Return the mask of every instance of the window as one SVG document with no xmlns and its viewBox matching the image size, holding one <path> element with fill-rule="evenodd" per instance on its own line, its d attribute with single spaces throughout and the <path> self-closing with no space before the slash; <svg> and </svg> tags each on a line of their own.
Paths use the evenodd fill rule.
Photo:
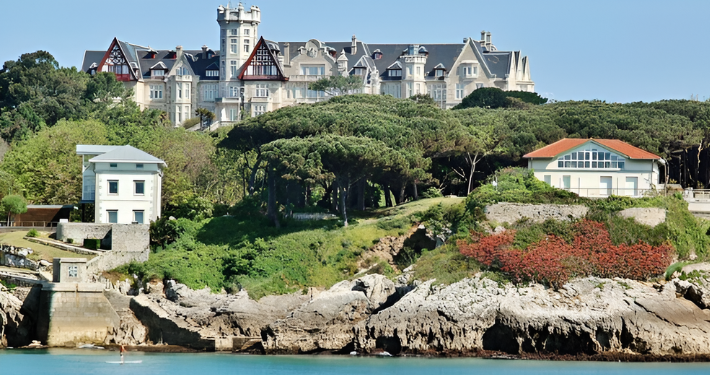
<svg viewBox="0 0 710 375">
<path fill-rule="evenodd" d="M 235 86 L 230 86 L 229 90 L 230 88 L 229 96 L 234 98 L 235 97 L 239 97 L 240 92 L 239 87 Z"/>
<path fill-rule="evenodd" d="M 249 39 L 244 39 L 244 51 L 248 53 L 250 52 Z M 245 30 L 245 34 L 248 35 L 248 30 Z"/>
<path fill-rule="evenodd" d="M 407 66 L 407 78 L 412 75 L 412 66 Z"/>
<path fill-rule="evenodd" d="M 184 111 L 184 115 L 183 119 L 186 120 L 190 119 L 191 117 L 190 112 L 190 108 L 189 106 L 185 106 L 183 107 Z"/>
<path fill-rule="evenodd" d="M 264 105 L 255 105 L 254 108 L 254 116 L 257 116 L 265 113 L 266 111 L 266 106 Z"/>
<path fill-rule="evenodd" d="M 421 85 L 422 84 L 418 83 L 416 85 L 416 94 L 420 94 L 421 92 Z"/>
<path fill-rule="evenodd" d="M 143 224 L 144 222 L 144 211 L 142 210 L 137 210 L 133 211 L 133 222 L 139 224 Z"/>
<path fill-rule="evenodd" d="M 623 168 L 623 158 L 610 152 L 598 151 L 595 149 L 573 152 L 558 158 L 558 168 L 573 168 L 612 169 Z M 579 160 L 575 166 L 575 160 Z M 571 161 L 568 166 L 568 160 Z"/>
<path fill-rule="evenodd" d="M 218 85 L 216 84 L 207 84 L 203 86 L 203 100 L 213 100 L 217 97 L 218 93 Z"/>
<path fill-rule="evenodd" d="M 117 168 L 117 163 L 110 163 L 109 166 L 111 168 Z"/>
<path fill-rule="evenodd" d="M 256 97 L 268 97 L 269 91 L 266 85 L 267 84 L 257 84 L 255 94 Z"/>
<path fill-rule="evenodd" d="M 222 76 L 226 76 L 226 72 L 225 61 L 222 61 L 222 65 L 221 68 L 222 72 Z"/>
<path fill-rule="evenodd" d="M 70 265 L 69 267 L 68 265 L 68 277 L 73 278 L 79 277 L 78 276 L 78 266 L 74 265 Z"/>
<path fill-rule="evenodd" d="M 220 41 L 222 42 L 221 45 L 221 54 L 225 54 L 226 48 L 226 40 L 224 38 Z"/>
<path fill-rule="evenodd" d="M 412 88 L 413 86 L 411 82 L 407 82 L 406 91 L 407 89 L 407 97 L 411 97 L 413 95 L 412 92 Z"/>
<path fill-rule="evenodd" d="M 111 223 L 118 223 L 118 210 L 107 210 L 108 222 Z"/>
<path fill-rule="evenodd" d="M 304 75 L 325 75 L 325 66 L 320 65 L 322 66 L 301 66 L 301 74 Z"/>
<path fill-rule="evenodd" d="M 144 195 L 145 193 L 145 181 L 143 180 L 137 180 L 135 181 L 134 182 L 134 195 Z"/>
<path fill-rule="evenodd" d="M 476 83 L 476 89 L 483 88 L 484 86 L 484 84 L 482 83 Z"/>
<path fill-rule="evenodd" d="M 114 195 L 118 194 L 118 181 L 116 180 L 109 180 L 108 183 L 109 193 L 110 195 Z"/>
<path fill-rule="evenodd" d="M 235 61 L 231 61 L 230 64 L 230 68 L 231 78 L 236 78 L 238 74 L 237 73 L 237 62 Z"/>
<path fill-rule="evenodd" d="M 182 107 L 178 106 L 176 108 L 176 115 L 177 119 L 176 119 L 179 124 L 182 120 L 181 113 L 181 108 Z"/>
<path fill-rule="evenodd" d="M 236 121 L 238 120 L 237 115 L 238 117 L 238 110 L 236 109 L 230 109 L 230 121 Z"/>
<path fill-rule="evenodd" d="M 465 95 L 464 92 L 464 85 L 462 84 L 456 84 L 456 99 L 463 99 Z"/>
<path fill-rule="evenodd" d="M 391 77 L 401 77 L 402 75 L 402 70 L 400 69 L 392 69 L 388 71 L 388 75 Z"/>
<path fill-rule="evenodd" d="M 430 95 L 434 100 L 439 102 L 442 101 L 446 101 L 446 86 L 442 84 L 437 84 L 439 85 L 430 85 L 429 87 L 429 91 Z"/>
<path fill-rule="evenodd" d="M 244 35 L 246 36 L 250 35 L 250 30 L 248 29 L 244 29 Z"/>
<path fill-rule="evenodd" d="M 238 53 L 238 40 L 237 38 L 233 38 L 231 39 L 230 40 L 230 52 L 234 54 Z"/>
<path fill-rule="evenodd" d="M 140 163 L 139 163 L 137 164 L 136 165 L 136 169 L 142 169 L 144 168 L 144 164 Z"/>
<path fill-rule="evenodd" d="M 157 69 L 152 71 L 152 76 L 155 77 L 161 77 L 165 75 L 165 72 L 166 71 Z"/>
<path fill-rule="evenodd" d="M 239 35 L 238 34 L 238 29 L 236 28 L 232 28 L 234 29 L 230 29 L 230 35 L 235 36 Z"/>
<path fill-rule="evenodd" d="M 206 77 L 219 77 L 219 71 L 217 70 L 207 70 L 206 73 Z"/>
<path fill-rule="evenodd" d="M 435 72 L 435 76 L 438 77 L 443 77 L 444 75 L 444 70 L 442 69 L 436 69 Z"/>
<path fill-rule="evenodd" d="M 177 98 L 182 98 L 182 85 L 181 83 L 177 83 L 176 85 L 177 89 Z"/>
<path fill-rule="evenodd" d="M 189 99 L 190 97 L 191 88 L 191 84 L 189 83 L 185 83 L 185 98 Z"/>
<path fill-rule="evenodd" d="M 150 90 L 150 99 L 162 99 L 163 97 L 163 85 L 151 85 L 149 86 Z"/>
<path fill-rule="evenodd" d="M 421 67 L 417 66 L 416 69 L 416 74 L 417 76 L 421 76 Z"/>
</svg>

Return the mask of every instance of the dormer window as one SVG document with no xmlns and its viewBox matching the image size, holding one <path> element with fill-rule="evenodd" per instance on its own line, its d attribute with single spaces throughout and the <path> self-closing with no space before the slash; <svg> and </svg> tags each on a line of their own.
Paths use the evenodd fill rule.
<svg viewBox="0 0 710 375">
<path fill-rule="evenodd" d="M 383 54 L 382 53 L 378 48 L 373 54 L 373 58 L 374 60 L 378 60 L 382 59 Z"/>
<path fill-rule="evenodd" d="M 206 72 L 206 76 L 209 77 L 219 77 L 219 71 L 217 70 L 207 70 Z"/>
<path fill-rule="evenodd" d="M 153 70 L 152 72 L 152 76 L 157 77 L 161 77 L 165 75 L 165 71 L 163 70 Z"/>
<path fill-rule="evenodd" d="M 367 68 L 361 67 L 354 67 L 353 70 L 353 74 L 356 75 L 360 76 L 365 75 L 366 69 Z"/>
<path fill-rule="evenodd" d="M 443 77 L 445 73 L 445 70 L 443 69 L 436 69 L 435 72 L 435 76 L 438 77 Z"/>
<path fill-rule="evenodd" d="M 388 76 L 391 77 L 401 77 L 402 75 L 402 70 L 400 69 L 392 69 L 388 70 Z"/>
</svg>

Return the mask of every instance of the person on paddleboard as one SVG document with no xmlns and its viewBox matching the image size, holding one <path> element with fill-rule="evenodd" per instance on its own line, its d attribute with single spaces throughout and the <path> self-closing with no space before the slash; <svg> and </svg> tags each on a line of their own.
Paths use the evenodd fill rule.
<svg viewBox="0 0 710 375">
<path fill-rule="evenodd" d="M 121 361 L 123 364 L 124 360 L 124 352 L 126 351 L 123 344 L 122 346 L 121 344 L 120 349 L 120 355 Z"/>
</svg>

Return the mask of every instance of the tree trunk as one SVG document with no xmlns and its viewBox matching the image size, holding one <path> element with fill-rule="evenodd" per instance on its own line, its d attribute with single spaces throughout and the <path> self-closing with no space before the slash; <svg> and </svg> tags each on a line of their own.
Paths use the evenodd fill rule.
<svg viewBox="0 0 710 375">
<path fill-rule="evenodd" d="M 339 212 L 338 202 L 339 194 L 339 184 L 335 181 L 334 181 L 331 187 L 331 211 L 335 213 L 335 212 Z"/>
<path fill-rule="evenodd" d="M 386 206 L 384 207 L 393 207 L 392 199 L 392 195 L 391 197 L 389 186 L 385 185 L 381 185 L 385 198 L 385 202 Z"/>
<path fill-rule="evenodd" d="M 343 219 L 343 226 L 346 227 L 348 226 L 347 209 L 346 207 L 347 193 L 348 188 L 344 187 L 342 187 L 339 183 L 338 188 L 341 204 L 341 212 Z"/>
<path fill-rule="evenodd" d="M 267 217 L 274 222 L 274 225 L 278 228 L 280 228 L 280 224 L 278 218 L 276 210 L 276 179 L 275 172 L 269 167 L 268 178 L 268 188 L 267 211 Z"/>
<path fill-rule="evenodd" d="M 404 182 L 400 187 L 399 195 L 397 204 L 401 204 L 404 203 L 405 199 L 405 191 L 406 185 Z"/>
<path fill-rule="evenodd" d="M 365 211 L 365 190 L 366 184 L 367 182 L 365 178 L 362 178 L 358 183 L 357 204 L 357 210 Z"/>
<path fill-rule="evenodd" d="M 255 188 L 255 183 L 256 175 L 257 173 L 262 160 L 261 161 L 261 156 L 259 153 L 251 172 L 248 185 L 248 193 L 250 196 L 254 194 Z"/>
<path fill-rule="evenodd" d="M 418 200 L 419 199 L 418 196 L 417 183 L 415 180 L 413 183 L 413 198 L 414 200 Z"/>
</svg>

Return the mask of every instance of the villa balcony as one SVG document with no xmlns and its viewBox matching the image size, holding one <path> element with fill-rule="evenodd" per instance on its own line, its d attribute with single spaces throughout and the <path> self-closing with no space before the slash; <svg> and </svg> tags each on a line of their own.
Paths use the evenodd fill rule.
<svg viewBox="0 0 710 375">
<path fill-rule="evenodd" d="M 293 75 L 289 77 L 289 81 L 294 82 L 314 82 L 319 80 L 323 78 L 327 78 L 327 76 L 323 75 Z"/>
</svg>

